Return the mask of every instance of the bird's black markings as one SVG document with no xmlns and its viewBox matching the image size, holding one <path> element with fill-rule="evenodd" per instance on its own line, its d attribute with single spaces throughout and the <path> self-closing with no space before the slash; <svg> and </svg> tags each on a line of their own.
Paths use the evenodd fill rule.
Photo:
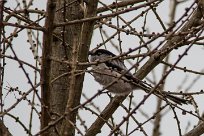
<svg viewBox="0 0 204 136">
<path fill-rule="evenodd" d="M 109 51 L 104 49 L 97 49 L 96 51 L 91 54 L 95 55 L 93 54 L 98 54 L 99 55 L 103 53 L 109 55 L 113 57 L 117 56 L 116 55 Z"/>
<path fill-rule="evenodd" d="M 115 70 L 121 74 L 125 72 L 127 73 L 123 76 L 126 77 L 128 80 L 135 81 L 137 80 L 133 78 L 131 73 L 126 71 L 124 71 L 124 69 L 118 65 L 117 66 L 114 62 L 113 64 L 114 61 L 117 63 L 119 62 L 116 62 L 120 60 L 111 60 L 109 61 L 104 62 L 107 66 L 114 70 Z M 105 54 L 109 55 L 113 57 L 117 56 L 111 52 L 110 52 L 107 50 L 102 49 L 98 49 L 95 53 L 96 54 L 100 55 L 98 54 L 101 53 L 101 52 Z M 124 63 L 121 61 L 119 63 L 123 63 L 121 64 L 125 67 Z M 138 80 L 137 81 L 138 83 Z"/>
<path fill-rule="evenodd" d="M 117 60 L 119 59 L 113 59 L 115 60 L 111 60 L 104 62 L 109 68 L 116 71 L 121 74 L 125 73 L 126 72 L 126 74 L 124 74 L 124 77 L 128 79 L 126 80 L 132 81 L 142 88 L 147 88 L 147 86 L 142 83 L 143 82 L 133 76 L 129 71 L 127 71 L 129 72 L 125 71 L 124 67 L 125 69 L 126 67 L 123 62 L 124 61 Z M 92 53 L 94 56 L 94 54 L 97 55 L 105 54 L 110 56 L 111 57 L 115 57 L 116 55 L 109 51 L 104 49 L 99 49 Z M 122 63 L 120 64 L 124 66 L 123 67 L 117 64 Z"/>
</svg>

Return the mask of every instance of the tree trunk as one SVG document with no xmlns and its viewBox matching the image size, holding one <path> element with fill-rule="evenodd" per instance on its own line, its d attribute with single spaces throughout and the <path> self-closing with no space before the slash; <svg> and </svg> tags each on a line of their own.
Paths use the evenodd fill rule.
<svg viewBox="0 0 204 136">
<path fill-rule="evenodd" d="M 75 135 L 75 129 L 74 125 L 76 121 L 77 110 L 74 111 L 70 110 L 80 104 L 80 100 L 84 77 L 84 73 L 76 75 L 75 76 L 76 70 L 83 70 L 86 68 L 82 66 L 77 66 L 77 62 L 83 62 L 87 61 L 88 52 L 91 39 L 92 35 L 94 22 L 92 22 L 69 25 L 56 28 L 53 32 L 51 37 L 48 36 L 49 31 L 44 35 L 44 42 L 43 53 L 46 53 L 50 55 L 43 54 L 42 75 L 42 96 L 43 102 L 46 106 L 42 106 L 42 110 L 41 127 L 42 129 L 48 126 L 48 124 L 51 124 L 60 117 L 64 116 L 65 118 L 56 124 L 52 125 L 49 129 L 49 131 L 45 132 L 44 135 L 68 135 L 70 136 Z M 56 3 L 56 11 L 53 17 L 55 23 L 81 19 L 85 16 L 88 17 L 96 15 L 97 0 L 90 1 L 84 13 L 83 4 L 73 0 L 57 0 Z M 50 23 L 49 18 L 53 16 L 49 15 L 49 3 L 55 3 L 55 1 L 50 0 L 48 2 L 46 23 L 45 27 L 49 30 L 51 25 L 47 25 Z M 70 64 L 61 63 L 56 60 L 67 60 Z M 46 43 L 49 39 L 51 41 Z M 45 73 L 48 73 L 47 77 Z M 48 61 L 50 63 L 45 63 Z M 45 44 L 50 43 L 47 45 Z"/>
</svg>

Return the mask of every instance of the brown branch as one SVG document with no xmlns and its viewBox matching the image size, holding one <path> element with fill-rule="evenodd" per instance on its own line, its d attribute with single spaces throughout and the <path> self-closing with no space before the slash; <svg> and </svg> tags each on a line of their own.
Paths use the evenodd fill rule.
<svg viewBox="0 0 204 136">
<path fill-rule="evenodd" d="M 124 10 L 120 11 L 105 15 L 91 17 L 83 18 L 85 19 L 76 20 L 65 22 L 55 24 L 55 27 L 63 27 L 61 26 L 76 24 L 86 22 L 94 21 L 99 20 L 104 18 L 113 17 L 117 16 L 118 15 L 133 11 L 134 10 L 138 10 L 140 8 L 148 6 L 151 2 L 147 2 L 149 3 L 146 3 L 133 7 L 128 8 Z M 158 0 L 154 0 L 156 1 Z M 156 3 L 155 5 L 157 5 Z"/>
<path fill-rule="evenodd" d="M 203 134 L 204 134 L 204 123 L 202 120 L 197 126 L 183 136 L 199 136 Z M 204 0 L 199 0 L 198 3 L 199 4 L 198 6 L 199 8 L 198 7 L 198 12 L 200 12 L 201 16 L 204 17 Z"/>
<path fill-rule="evenodd" d="M 167 43 L 159 50 L 153 55 L 151 57 L 136 74 L 136 76 L 143 78 L 154 68 L 165 58 L 168 54 L 169 53 L 173 50 L 173 48 L 179 47 L 181 45 L 175 45 L 175 43 L 179 43 L 184 40 L 185 36 L 175 36 L 172 38 L 168 39 Z M 197 9 L 189 20 L 182 28 L 180 31 L 181 32 L 186 32 L 190 30 L 191 28 L 199 26 L 199 21 L 201 20 L 202 16 L 201 12 Z"/>
<path fill-rule="evenodd" d="M 201 123 L 190 131 L 183 136 L 199 136 L 203 134 L 204 132 L 204 122 Z"/>
<path fill-rule="evenodd" d="M 22 21 L 23 21 L 28 24 L 34 26 L 41 28 L 42 28 L 40 25 L 35 22 L 34 22 L 28 18 L 17 13 L 9 11 L 10 10 L 5 10 L 3 11 L 7 13 L 10 15 L 6 17 L 4 21 L 7 22 L 8 22 L 8 21 L 12 16 Z"/>
<path fill-rule="evenodd" d="M 3 83 L 4 71 L 4 67 L 5 65 L 3 64 L 4 62 L 4 57 L 3 59 L 3 63 L 2 62 L 2 57 L 0 57 L 0 110 L 1 108 L 0 112 L 4 111 L 3 110 L 3 98 L 2 100 L 3 93 L 2 89 L 3 87 Z M 2 37 L 4 27 L 3 26 L 2 21 L 3 23 L 3 14 L 4 2 L 6 1 L 2 0 L 0 2 L 0 40 L 1 42 L 3 35 Z M 2 42 L 0 47 L 1 53 L 3 49 L 3 48 L 2 44 L 3 46 Z M 4 129 L 2 128 L 0 127 L 0 129 Z"/>
<path fill-rule="evenodd" d="M 101 132 L 101 129 L 105 122 L 104 120 L 108 120 L 119 106 L 120 106 L 120 103 L 127 97 L 125 96 L 117 96 L 113 98 L 111 102 L 107 105 L 103 111 L 101 112 L 100 117 L 99 116 L 96 120 L 87 131 L 85 135 L 86 136 L 96 135 Z"/>
<path fill-rule="evenodd" d="M 37 84 L 34 86 L 35 87 L 30 89 L 21 96 L 23 97 L 20 98 L 13 104 L 3 112 L 0 113 L 0 117 L 2 117 L 7 114 L 7 113 L 13 109 L 23 100 L 33 91 L 34 91 L 34 88 L 36 89 L 36 88 L 42 84 L 39 83 Z"/>
<path fill-rule="evenodd" d="M 45 105 L 45 106 L 40 107 L 42 108 L 41 124 L 41 128 L 42 128 L 46 127 L 49 123 L 50 122 L 50 118 L 48 112 L 46 111 L 50 108 L 46 106 L 50 105 L 49 104 L 50 86 L 50 73 L 51 67 L 50 69 L 51 64 L 51 60 L 48 58 L 51 56 L 52 52 L 52 48 L 51 44 L 53 40 L 53 24 L 55 16 L 56 4 L 56 0 L 48 0 L 47 5 L 47 14 L 45 22 L 45 26 L 46 32 L 44 32 L 43 43 L 42 58 L 41 77 L 41 90 L 42 100 Z M 46 132 L 42 135 L 46 135 L 49 133 L 47 132 Z"/>
<path fill-rule="evenodd" d="M 71 124 L 73 123 L 74 125 L 76 121 L 77 110 L 76 109 L 73 113 L 72 110 L 70 110 L 79 105 L 80 105 L 80 101 L 83 83 L 84 77 L 84 73 L 76 76 L 75 71 L 78 70 L 85 70 L 86 66 L 78 66 L 77 63 L 78 61 L 82 62 L 86 62 L 87 60 L 89 48 L 91 41 L 95 20 L 92 21 L 83 23 L 81 32 L 80 32 L 74 36 L 73 41 L 72 52 L 72 56 L 71 63 L 72 61 L 71 68 L 70 82 L 69 93 L 69 98 L 67 102 L 66 110 L 65 110 L 67 114 L 66 119 L 67 120 L 71 121 L 65 125 L 67 126 L 65 128 L 63 124 L 60 134 L 61 133 L 62 135 L 66 135 L 65 134 L 70 136 L 73 135 L 75 127 Z M 96 12 L 98 1 L 99 0 L 90 0 L 88 5 L 87 6 L 85 14 L 86 19 L 87 18 L 96 16 Z M 76 39 L 79 37 L 75 37 L 78 35 L 80 36 L 79 39 Z"/>
<path fill-rule="evenodd" d="M 0 111 L 1 113 L 3 109 L 3 105 L 2 101 L 3 102 L 2 98 L 3 94 L 2 95 L 3 80 L 2 76 L 3 72 L 3 69 L 2 69 L 4 66 L 3 67 L 0 61 L 0 68 L 1 66 L 0 71 L 0 101 L 1 111 Z M 0 136 L 12 136 L 8 129 L 4 124 L 3 120 L 0 119 Z M 1 25 L 0 30 L 0 40 L 1 42 L 3 27 L 3 23 L 2 25 L 3 19 L 3 10 L 5 1 L 3 0 L 1 0 L 0 3 L 0 27 Z M 1 51 L 2 50 L 2 46 L 0 46 Z M 1 56 L 0 59 L 2 59 Z"/>
<path fill-rule="evenodd" d="M 154 126 L 152 134 L 152 136 L 160 136 L 161 132 L 160 134 L 160 130 L 161 126 L 160 126 L 162 118 L 161 112 L 159 112 L 157 111 L 161 111 L 160 110 L 160 109 L 162 105 L 162 100 L 160 99 L 158 99 L 157 103 L 156 112 L 157 112 L 159 113 L 157 115 L 155 118 L 154 123 L 154 125 L 152 126 Z"/>
<path fill-rule="evenodd" d="M 161 121 L 163 116 L 162 116 L 161 112 L 159 112 L 154 121 L 154 125 L 152 126 L 154 126 L 153 130 L 152 134 L 153 132 L 152 136 L 160 136 L 161 134 L 160 129 L 162 128 L 160 127 Z M 170 9 L 171 14 L 169 15 L 171 15 L 170 18 L 170 23 L 168 24 L 172 24 L 174 19 L 175 15 L 176 8 L 174 8 L 178 5 L 174 5 L 173 8 Z M 156 111 L 159 111 L 162 105 L 162 101 L 163 100 L 159 99 L 158 98 Z M 168 66 L 166 65 L 164 65 L 162 73 L 162 75 L 164 75 L 168 68 Z M 169 56 L 167 56 L 163 62 L 168 62 L 169 60 Z M 164 90 L 164 86 L 165 87 L 163 83 L 160 87 L 161 89 L 159 90 Z M 172 2 L 175 3 L 176 3 L 176 1 L 176 0 Z"/>
<path fill-rule="evenodd" d="M 3 102 L 2 98 L 3 94 L 2 90 L 3 84 L 3 76 L 4 72 L 3 67 L 4 69 L 4 63 L 3 65 L 1 59 L 2 59 L 0 56 L 0 68 L 1 66 L 0 71 L 0 104 L 1 110 L 0 112 L 4 112 L 2 111 L 3 109 Z M 0 40 L 1 42 L 3 32 L 3 13 L 4 3 L 7 1 L 3 0 L 0 0 L 0 27 L 1 25 L 0 30 Z M 12 136 L 8 129 L 4 124 L 3 120 L 0 119 L 0 136 Z M 1 43 L 0 50 L 2 50 L 2 43 Z"/>
<path fill-rule="evenodd" d="M 27 62 L 23 60 L 18 59 L 21 63 L 26 65 L 35 70 L 38 72 L 40 72 L 40 69 L 39 69 L 31 64 L 30 64 Z M 2 57 L 7 58 L 14 60 L 16 60 L 16 58 L 8 55 L 2 54 L 0 54 L 0 58 L 4 58 Z"/>
<path fill-rule="evenodd" d="M 174 66 L 174 68 L 180 70 L 184 71 L 182 72 L 187 72 L 201 75 L 204 75 L 204 71 L 203 73 L 204 70 L 201 70 L 201 72 L 193 70 L 188 69 L 185 67 Z M 172 67 L 173 65 L 169 63 L 162 61 L 161 63 L 170 67 Z"/>
<path fill-rule="evenodd" d="M 97 9 L 97 13 L 105 12 L 106 11 L 110 9 L 113 9 L 127 6 L 142 2 L 145 2 L 147 0 L 126 0 L 128 1 L 123 1 L 116 4 L 117 3 L 114 3 L 105 7 L 106 6 L 102 7 L 101 7 Z"/>
<path fill-rule="evenodd" d="M 23 25 L 15 23 L 16 24 L 6 22 L 2 22 L 3 25 L 6 26 L 11 26 L 21 28 L 25 29 L 24 28 L 36 30 L 44 31 L 44 28 L 43 27 L 31 26 L 34 24 L 24 25 Z"/>
</svg>

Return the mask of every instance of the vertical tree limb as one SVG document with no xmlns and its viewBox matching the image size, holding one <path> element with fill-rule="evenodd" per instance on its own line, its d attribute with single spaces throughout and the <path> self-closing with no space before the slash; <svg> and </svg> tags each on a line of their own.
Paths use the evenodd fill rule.
<svg viewBox="0 0 204 136">
<path fill-rule="evenodd" d="M 152 134 L 152 136 L 160 136 L 161 134 L 160 130 L 161 126 L 160 126 L 162 118 L 163 117 L 161 113 L 159 112 L 155 118 L 154 123 L 154 125 L 152 126 L 154 126 Z M 172 24 L 175 18 L 176 8 L 178 4 L 179 3 L 175 0 L 173 0 L 171 1 L 172 5 L 170 5 L 170 20 L 168 24 L 170 24 L 169 27 Z M 162 105 L 162 100 L 158 98 L 157 103 L 156 112 L 159 111 Z M 168 67 L 166 64 L 163 68 L 162 75 L 164 75 L 168 68 Z M 159 90 L 164 90 L 165 84 L 163 84 L 161 85 Z M 169 60 L 169 56 L 170 58 L 169 54 L 165 59 L 165 62 L 168 62 Z"/>
<path fill-rule="evenodd" d="M 0 99 L 1 113 L 3 109 L 2 110 L 3 104 L 2 96 L 3 94 L 2 90 L 3 84 L 3 69 L 4 63 L 3 65 L 1 61 L 0 62 Z M 2 36 L 3 26 L 3 14 L 4 2 L 6 1 L 2 0 L 0 2 L 0 42 L 2 40 Z M 2 43 L 0 43 L 0 50 L 2 53 Z M 0 60 L 2 60 L 2 58 L 0 58 Z"/>
<path fill-rule="evenodd" d="M 64 123 L 65 121 L 63 123 L 62 127 L 61 132 L 62 135 L 66 135 L 70 136 L 74 135 L 75 131 L 74 132 L 75 128 L 73 125 L 74 124 L 76 123 L 76 116 L 78 112 L 76 109 L 73 113 L 72 109 L 80 104 L 81 93 L 83 85 L 84 75 L 85 74 L 77 75 L 76 77 L 75 72 L 77 70 L 83 70 L 87 67 L 81 66 L 77 66 L 77 62 L 86 62 L 87 60 L 89 48 L 91 41 L 93 30 L 93 26 L 94 28 L 95 21 L 90 21 L 92 22 L 87 22 L 82 24 L 82 29 L 80 33 L 74 35 L 80 35 L 80 37 L 77 37 L 73 38 L 72 59 L 71 58 L 72 64 L 71 69 L 69 93 L 69 98 L 67 103 L 66 110 L 67 115 L 66 120 L 71 121 L 73 124 L 69 123 L 71 122 Z M 91 17 L 96 16 L 96 12 L 97 6 L 98 1 L 96 0 L 89 0 L 87 6 L 84 17 L 85 16 L 86 18 Z"/>
<path fill-rule="evenodd" d="M 68 72 L 72 71 L 68 65 L 53 61 L 49 57 L 53 57 L 59 59 L 66 59 L 71 62 L 73 56 L 72 51 L 73 47 L 74 47 L 79 44 L 78 43 L 80 37 L 81 29 L 81 24 L 74 24 L 70 26 L 59 27 L 53 31 L 55 32 L 51 34 L 50 41 L 49 46 L 50 44 L 50 53 L 48 57 L 49 62 L 49 74 L 48 81 L 47 85 L 49 85 L 49 92 L 47 92 L 47 98 L 49 99 L 46 99 L 49 109 L 50 118 L 47 122 L 51 124 L 61 116 L 65 114 L 66 105 L 69 98 L 70 86 L 70 75 L 66 74 L 53 82 L 50 82 L 57 77 L 67 72 Z M 74 0 L 57 0 L 59 1 L 55 1 L 56 10 L 52 12 L 52 16 L 56 16 L 52 20 L 48 20 L 56 23 L 57 22 L 62 22 L 71 20 L 80 19 L 84 16 L 80 9 L 78 1 Z M 67 124 L 62 124 L 62 120 L 52 127 L 46 132 L 50 135 L 59 135 L 61 127 L 63 127 L 70 132 L 72 132 L 72 130 L 68 130 L 68 128 Z M 52 27 L 54 27 L 54 25 L 52 22 Z M 47 10 L 49 14 L 49 9 L 47 9 Z M 55 35 L 53 38 L 53 34 Z"/>
<path fill-rule="evenodd" d="M 203 134 L 204 134 L 204 122 L 201 123 L 190 131 L 183 136 L 199 136 Z"/>
<path fill-rule="evenodd" d="M 43 43 L 42 58 L 41 77 L 41 92 L 43 104 L 42 105 L 42 109 L 41 124 L 41 128 L 47 127 L 50 121 L 50 117 L 48 112 L 50 107 L 49 108 L 50 96 L 50 78 L 51 62 L 50 57 L 52 54 L 52 46 L 53 37 L 54 23 L 55 14 L 56 6 L 56 0 L 48 0 L 47 5 L 47 10 L 45 23 L 45 27 L 46 31 L 44 32 L 43 39 Z M 42 135 L 48 135 L 48 132 L 47 132 Z"/>
<path fill-rule="evenodd" d="M 204 134 L 204 121 L 200 120 L 200 121 L 197 126 L 184 135 L 185 136 L 199 136 L 203 134 Z M 198 0 L 198 8 L 199 6 L 198 10 L 203 18 L 204 16 L 204 0 Z"/>
<path fill-rule="evenodd" d="M 1 112 L 4 112 L 2 111 L 3 109 L 3 102 L 2 98 L 3 92 L 2 93 L 3 81 L 3 73 L 4 63 L 3 65 L 1 61 L 0 64 L 0 100 Z M 3 20 L 3 13 L 4 3 L 7 1 L 3 0 L 0 0 L 0 41 L 2 41 L 3 27 L 3 22 L 2 24 Z M 4 124 L 3 120 L 0 119 L 0 136 L 12 136 L 8 129 Z M 0 50 L 2 53 L 2 43 L 0 43 Z M 0 58 L 1 60 L 3 59 L 1 58 Z"/>
</svg>

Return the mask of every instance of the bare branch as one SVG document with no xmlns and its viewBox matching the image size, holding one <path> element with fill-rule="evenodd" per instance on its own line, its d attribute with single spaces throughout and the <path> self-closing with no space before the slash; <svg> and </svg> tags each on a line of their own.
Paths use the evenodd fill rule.
<svg viewBox="0 0 204 136">
<path fill-rule="evenodd" d="M 201 123 L 190 131 L 183 136 L 199 136 L 203 134 L 204 132 L 204 122 L 201 122 Z"/>
<path fill-rule="evenodd" d="M 137 78 L 142 79 L 153 69 L 160 63 L 160 61 L 164 59 L 172 49 L 170 50 L 168 49 L 175 45 L 172 43 L 177 43 L 183 40 L 184 36 L 176 36 L 178 37 L 174 37 L 169 40 L 168 41 L 164 46 L 153 55 L 151 57 L 137 72 L 135 75 Z M 122 101 L 127 97 L 125 96 L 115 96 L 111 103 L 109 103 L 101 114 L 100 117 L 102 118 L 97 118 L 96 120 L 91 126 L 88 130 L 86 134 L 87 136 L 91 134 L 94 135 L 98 134 L 100 131 L 105 122 L 103 121 L 109 119 L 110 117 L 115 111 L 119 106 Z M 193 27 L 199 26 L 199 23 L 197 23 L 201 20 L 202 16 L 201 12 L 197 9 L 189 20 L 182 28 L 180 31 L 181 32 L 185 32 Z M 166 51 L 168 52 L 162 55 L 161 56 L 161 52 L 166 52 Z M 100 119 L 103 118 L 104 120 Z"/>
<path fill-rule="evenodd" d="M 41 76 L 41 92 L 43 103 L 46 105 L 42 107 L 41 125 L 41 128 L 43 128 L 47 126 L 50 121 L 50 117 L 48 112 L 49 108 L 48 106 L 49 104 L 49 96 L 51 92 L 50 91 L 50 73 L 51 67 L 50 69 L 51 63 L 51 62 L 49 58 L 51 56 L 52 52 L 52 47 L 51 45 L 53 37 L 53 28 L 54 30 L 53 24 L 55 16 L 56 4 L 56 0 L 48 0 L 47 5 L 47 17 L 45 23 L 45 28 L 46 30 L 44 34 L 43 43 L 42 59 Z M 47 135 L 48 132 L 47 132 L 43 134 L 46 135 Z"/>
</svg>

